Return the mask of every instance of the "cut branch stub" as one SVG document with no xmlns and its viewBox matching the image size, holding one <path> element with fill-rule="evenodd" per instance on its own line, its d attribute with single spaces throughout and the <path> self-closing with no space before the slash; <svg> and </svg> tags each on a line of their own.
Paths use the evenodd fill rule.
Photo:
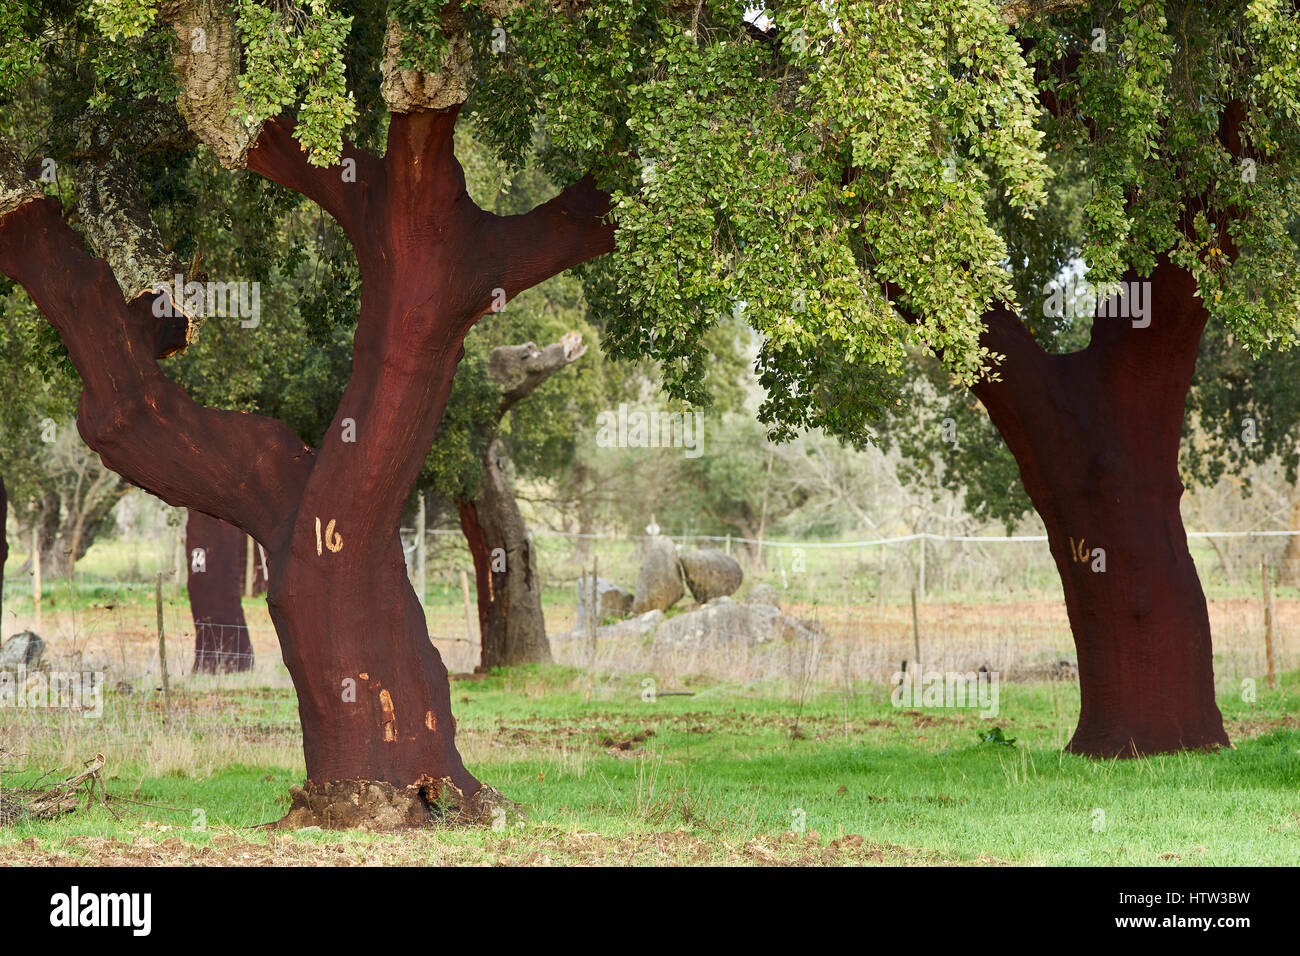
<svg viewBox="0 0 1300 956">
<path fill-rule="evenodd" d="M 501 410 L 503 414 L 512 405 L 529 394 L 556 372 L 580 358 L 587 351 L 578 331 L 570 331 L 559 341 L 539 350 L 533 343 L 496 348 L 489 356 L 489 373 L 504 389 Z"/>
</svg>

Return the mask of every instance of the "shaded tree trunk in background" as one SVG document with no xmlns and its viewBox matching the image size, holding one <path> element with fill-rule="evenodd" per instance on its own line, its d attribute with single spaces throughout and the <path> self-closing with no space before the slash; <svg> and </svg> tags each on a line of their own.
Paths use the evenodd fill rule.
<svg viewBox="0 0 1300 956">
<path fill-rule="evenodd" d="M 76 562 L 82 558 L 109 523 L 114 509 L 129 487 L 110 473 L 111 487 L 84 500 L 73 495 L 66 499 L 56 490 L 47 490 L 28 512 L 29 517 L 24 521 L 19 512 L 19 523 L 26 539 L 34 528 L 38 535 L 41 557 L 42 573 L 53 578 L 64 578 L 71 574 Z"/>
<path fill-rule="evenodd" d="M 248 671 L 253 668 L 254 656 L 241 601 L 244 579 L 247 535 L 237 527 L 190 508 L 186 522 L 187 588 L 195 630 L 194 673 L 223 673 Z"/>
<path fill-rule="evenodd" d="M 500 439 L 494 439 L 484 457 L 483 489 L 474 500 L 462 499 L 459 504 L 461 525 L 474 560 L 481 643 L 480 669 L 529 663 L 548 663 L 552 660 L 541 603 L 541 586 L 534 549 L 510 485 L 501 456 Z"/>
<path fill-rule="evenodd" d="M 67 576 L 71 574 L 76 562 L 83 558 L 91 546 L 108 523 L 116 506 L 129 487 L 110 472 L 105 472 L 104 477 L 108 480 L 102 494 L 88 495 L 85 502 L 75 496 L 70 508 L 68 501 L 64 503 L 64 517 L 57 542 L 54 547 L 54 559 L 51 564 L 52 575 Z"/>
<path fill-rule="evenodd" d="M 548 663 L 552 660 L 541 603 L 541 586 L 536 554 L 510 483 L 505 445 L 497 433 L 500 423 L 510 409 L 558 371 L 580 358 L 587 351 L 578 332 L 569 332 L 559 341 L 539 350 L 533 343 L 495 348 L 489 357 L 489 373 L 504 389 L 481 462 L 483 478 L 481 490 L 473 500 L 461 499 L 458 504 L 462 529 L 474 560 L 481 641 L 480 669 L 532 663 Z"/>
<path fill-rule="evenodd" d="M 1078 657 L 1082 704 L 1079 724 L 1067 750 L 1096 757 L 1120 757 L 1227 745 L 1228 741 L 1215 697 L 1210 627 L 1206 602 L 1188 546 L 1178 505 L 1183 489 L 1177 468 L 1182 419 L 1206 316 L 1190 274 L 1161 259 L 1150 281 L 1150 327 L 1134 329 L 1129 318 L 1096 317 L 1089 346 L 1080 352 L 1052 356 L 1041 349 L 1016 316 L 1003 312 L 987 317 L 983 344 L 1006 357 L 997 382 L 981 382 L 973 388 L 1017 460 L 1025 487 L 1044 523 L 1063 586 Z"/>
</svg>

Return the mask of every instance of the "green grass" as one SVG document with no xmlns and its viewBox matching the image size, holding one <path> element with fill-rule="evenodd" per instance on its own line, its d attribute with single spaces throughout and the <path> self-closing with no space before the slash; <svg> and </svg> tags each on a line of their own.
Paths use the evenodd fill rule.
<svg viewBox="0 0 1300 956">
<path fill-rule="evenodd" d="M 689 686 L 697 695 L 642 702 L 636 676 L 602 682 L 599 700 L 582 703 L 582 674 L 561 668 L 529 668 L 453 685 L 453 702 L 472 772 L 528 808 L 527 822 L 500 834 L 488 828 L 437 829 L 422 837 L 318 833 L 298 835 L 296 845 L 343 846 L 350 853 L 419 862 L 453 852 L 516 861 L 579 859 L 584 839 L 604 848 L 657 846 L 662 863 L 753 859 L 753 846 L 803 855 L 846 835 L 860 834 L 869 846 L 885 848 L 882 862 L 1011 862 L 1024 864 L 1169 865 L 1294 864 L 1300 857 L 1300 724 L 1287 716 L 1300 702 L 1300 673 L 1287 673 L 1278 692 L 1261 691 L 1258 703 L 1220 699 L 1237 747 L 1217 754 L 1181 754 L 1129 761 L 1093 761 L 1060 753 L 1077 715 L 1077 688 L 1065 685 L 1002 685 L 999 717 L 983 721 L 972 711 L 936 709 L 908 712 L 891 706 L 884 686 L 859 684 L 851 694 L 827 691 L 805 700 L 702 682 Z M 241 829 L 279 817 L 288 789 L 303 777 L 300 766 L 226 765 L 209 774 L 146 776 L 138 765 L 115 766 L 107 783 L 110 793 L 156 806 L 115 803 L 122 820 L 99 808 L 0 830 L 0 857 L 8 861 L 23 839 L 34 853 L 103 851 L 88 837 L 128 842 L 174 836 L 191 849 L 232 838 L 279 847 L 278 838 Z M 1015 744 L 980 742 L 995 725 Z M 280 717 L 293 702 L 288 691 L 268 706 Z M 191 831 L 196 807 L 206 813 L 207 831 Z M 10 786 L 31 782 L 30 772 L 7 779 Z"/>
</svg>

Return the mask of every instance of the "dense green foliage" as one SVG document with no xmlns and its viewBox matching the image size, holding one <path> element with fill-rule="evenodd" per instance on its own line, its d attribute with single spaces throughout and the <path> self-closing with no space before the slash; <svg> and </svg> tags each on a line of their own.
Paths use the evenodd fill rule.
<svg viewBox="0 0 1300 956">
<path fill-rule="evenodd" d="M 1144 275 L 1163 254 L 1192 271 L 1229 351 L 1291 345 L 1300 293 L 1293 285 L 1300 23 L 1289 5 L 1271 0 L 1094 3 L 1008 28 L 991 0 L 924 0 L 899 6 L 860 0 L 772 0 L 766 11 L 776 28 L 762 35 L 746 21 L 746 0 L 585 0 L 579 3 L 417 0 L 280 3 L 240 0 L 228 7 L 242 44 L 239 109 L 254 119 L 288 112 L 314 163 L 334 161 L 344 136 L 378 149 L 384 124 L 378 88 L 387 17 L 403 26 L 400 66 L 436 71 L 454 51 L 453 35 L 468 43 L 473 80 L 466 129 L 510 177 L 524 170 L 558 187 L 590 171 L 612 198 L 619 250 L 580 269 L 590 313 L 612 357 L 652 360 L 674 399 L 706 404 L 722 376 L 709 376 L 721 324 L 740 321 L 758 334 L 757 369 L 766 394 L 758 416 L 780 438 L 813 426 L 861 443 L 879 432 L 883 414 L 910 415 L 917 352 L 934 355 L 928 378 L 964 386 L 997 362 L 978 345 L 983 311 L 1000 300 L 1016 305 L 1045 347 L 1063 352 L 1085 343 L 1089 320 L 1047 313 L 1046 287 L 1072 269 L 1097 282 Z M 337 231 L 264 184 L 221 185 L 202 151 L 140 157 L 152 208 L 176 252 L 275 286 L 283 315 L 256 336 L 225 328 L 205 333 L 228 342 L 180 363 L 204 400 L 279 413 L 314 441 L 328 393 L 340 387 L 356 273 Z M 8 104 L 4 131 L 33 156 L 76 162 L 91 130 L 177 95 L 168 52 L 176 41 L 149 0 L 29 1 L 8 6 L 0 21 L 0 90 Z M 947 460 L 943 479 L 972 488 L 993 514 L 1009 518 L 1025 503 L 978 409 L 963 397 L 948 411 L 974 453 Z M 491 320 L 471 339 L 465 370 L 479 369 L 489 347 L 581 325 L 577 292 L 569 288 L 514 307 L 518 325 Z M 459 386 L 449 421 L 470 424 L 492 407 L 482 378 Z M 544 400 L 532 428 L 543 458 L 571 455 L 544 426 L 561 420 Z M 474 450 L 466 439 L 437 482 L 471 484 Z M 295 410 L 287 383 L 302 374 L 308 403 Z M 927 423 L 920 459 L 943 453 Z M 1223 116 L 1239 106 L 1242 122 L 1225 140 Z M 587 416 L 599 386 L 573 400 Z M 538 190 L 506 190 L 506 206 Z M 990 475 L 970 471 L 987 458 Z"/>
</svg>

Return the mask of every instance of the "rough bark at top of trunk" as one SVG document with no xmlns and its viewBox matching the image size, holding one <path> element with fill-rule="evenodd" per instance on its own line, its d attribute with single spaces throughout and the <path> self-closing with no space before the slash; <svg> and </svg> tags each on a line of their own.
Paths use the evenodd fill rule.
<svg viewBox="0 0 1300 956">
<path fill-rule="evenodd" d="M 176 34 L 177 44 L 172 63 L 183 88 L 176 105 L 189 127 L 200 140 L 212 148 L 221 165 L 229 169 L 241 168 L 258 136 L 261 126 L 234 110 L 238 94 L 239 48 L 235 24 L 228 15 L 229 5 L 222 0 L 170 0 L 161 5 L 161 14 Z"/>
<path fill-rule="evenodd" d="M 164 247 L 161 236 L 139 193 L 139 174 L 132 157 L 114 156 L 103 162 L 87 161 L 78 165 L 75 178 L 77 207 L 83 232 L 92 249 L 108 263 L 126 301 L 130 302 L 142 296 L 152 305 L 154 293 L 166 296 L 169 307 L 159 319 L 159 327 L 167 329 L 167 340 L 155 348 L 155 356 L 164 358 L 181 351 L 197 337 L 201 315 L 190 313 L 168 291 L 181 270 L 175 259 Z"/>
<path fill-rule="evenodd" d="M 1011 0 L 1000 5 L 1000 12 L 1004 23 L 1010 27 L 1035 18 L 1061 12 L 1066 12 L 1086 5 L 1090 0 Z"/>
<path fill-rule="evenodd" d="M 37 183 L 28 177 L 16 158 L 9 150 L 0 148 L 0 218 L 17 209 L 25 203 L 39 199 L 43 194 Z"/>
<path fill-rule="evenodd" d="M 408 113 L 420 110 L 440 110 L 461 105 L 468 98 L 472 85 L 472 49 L 458 12 L 449 4 L 444 10 L 442 23 L 448 35 L 448 47 L 439 70 L 431 73 L 399 68 L 398 64 L 404 33 L 395 19 L 389 19 L 385 37 L 381 68 L 383 75 L 381 90 L 386 105 L 391 113 Z"/>
</svg>

